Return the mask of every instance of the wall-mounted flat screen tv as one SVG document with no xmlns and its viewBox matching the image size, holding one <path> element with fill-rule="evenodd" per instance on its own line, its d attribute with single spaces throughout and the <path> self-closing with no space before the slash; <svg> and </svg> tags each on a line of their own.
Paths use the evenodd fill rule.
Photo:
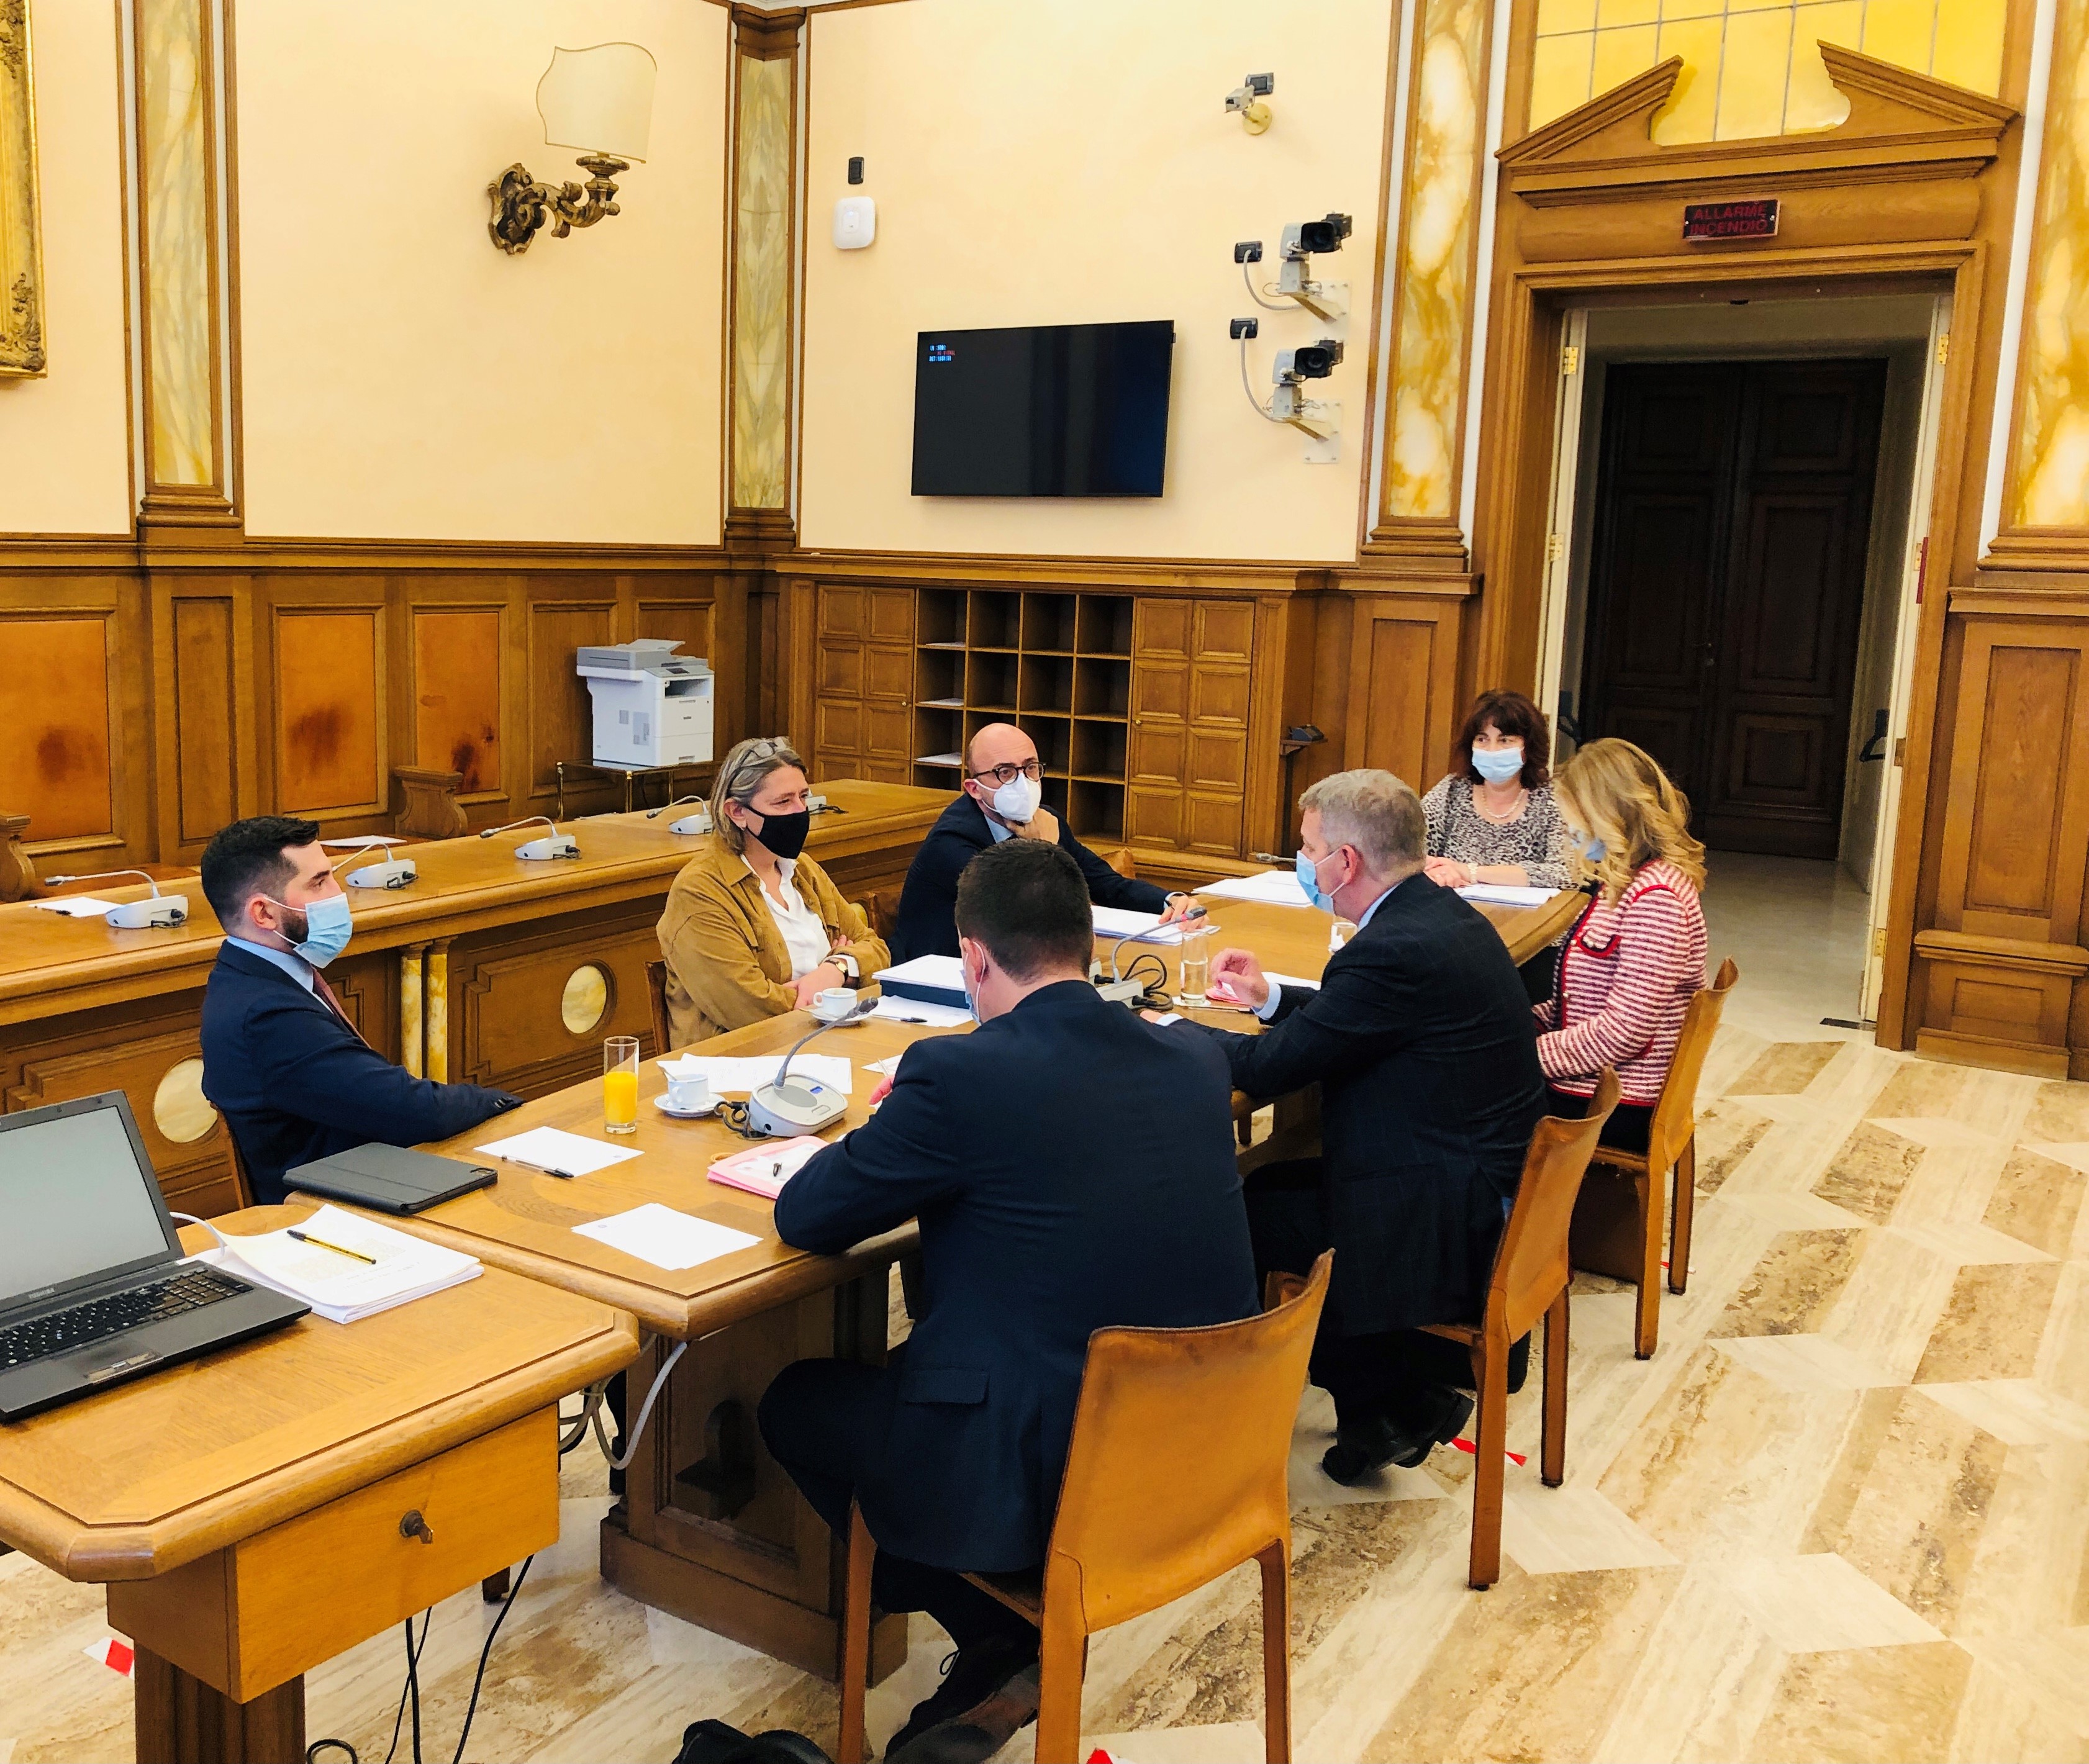
<svg viewBox="0 0 2089 1764">
<path fill-rule="evenodd" d="M 916 495 L 1023 497 L 1158 497 L 1163 490 L 1173 329 L 1172 321 L 1160 321 L 922 332 L 918 340 L 912 488 Z"/>
</svg>

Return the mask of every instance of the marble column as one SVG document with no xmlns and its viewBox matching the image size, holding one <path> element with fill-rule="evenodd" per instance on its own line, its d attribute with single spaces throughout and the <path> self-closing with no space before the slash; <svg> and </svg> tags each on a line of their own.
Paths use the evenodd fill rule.
<svg viewBox="0 0 2089 1764">
<path fill-rule="evenodd" d="M 791 450 L 792 261 L 799 15 L 737 15 L 731 299 L 731 525 L 743 533 L 781 537 L 789 533 Z"/>
<path fill-rule="evenodd" d="M 1400 164 L 1403 196 L 1394 263 L 1394 317 L 1379 508 L 1371 538 L 1374 548 L 1462 557 L 1465 541 L 1456 525 L 1465 379 L 1471 351 L 1478 219 L 1480 212 L 1491 8 L 1487 0 L 1425 0 L 1415 11 L 1408 99 L 1409 130 Z"/>
<path fill-rule="evenodd" d="M 218 202 L 215 0 L 134 0 L 135 127 L 144 418 L 141 527 L 233 525 L 225 455 Z"/>
</svg>

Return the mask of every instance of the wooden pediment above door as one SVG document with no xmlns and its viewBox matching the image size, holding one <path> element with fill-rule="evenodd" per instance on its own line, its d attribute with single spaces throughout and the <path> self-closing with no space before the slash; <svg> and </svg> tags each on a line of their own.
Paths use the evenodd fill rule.
<svg viewBox="0 0 2089 1764">
<path fill-rule="evenodd" d="M 1997 157 L 2002 134 L 2018 113 L 2006 103 L 1825 41 L 1818 49 L 1832 81 L 1851 101 L 1848 118 L 1835 128 L 1747 139 L 1661 146 L 1649 138 L 1654 116 L 1668 101 L 1684 68 L 1681 57 L 1672 57 L 1499 151 L 1508 188 L 1534 207 L 1636 200 L 1654 195 L 1714 197 L 1740 186 L 1783 190 L 1885 181 L 1971 179 Z"/>
</svg>

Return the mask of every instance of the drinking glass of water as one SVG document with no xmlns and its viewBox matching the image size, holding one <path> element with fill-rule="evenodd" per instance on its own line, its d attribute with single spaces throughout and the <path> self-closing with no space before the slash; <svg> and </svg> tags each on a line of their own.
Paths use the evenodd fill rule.
<svg viewBox="0 0 2089 1764">
<path fill-rule="evenodd" d="M 1202 950 L 1194 953 L 1186 948 L 1181 961 L 1181 995 L 1188 999 L 1201 1001 L 1210 984 L 1208 953 Z"/>
</svg>

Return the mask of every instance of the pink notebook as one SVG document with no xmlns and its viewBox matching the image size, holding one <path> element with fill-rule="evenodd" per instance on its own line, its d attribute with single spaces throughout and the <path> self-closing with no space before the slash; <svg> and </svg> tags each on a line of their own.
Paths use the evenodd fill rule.
<svg viewBox="0 0 2089 1764">
<path fill-rule="evenodd" d="M 803 1136 L 765 1143 L 727 1156 L 712 1165 L 708 1173 L 710 1180 L 774 1200 L 798 1170 L 828 1143 L 815 1137 Z"/>
</svg>

